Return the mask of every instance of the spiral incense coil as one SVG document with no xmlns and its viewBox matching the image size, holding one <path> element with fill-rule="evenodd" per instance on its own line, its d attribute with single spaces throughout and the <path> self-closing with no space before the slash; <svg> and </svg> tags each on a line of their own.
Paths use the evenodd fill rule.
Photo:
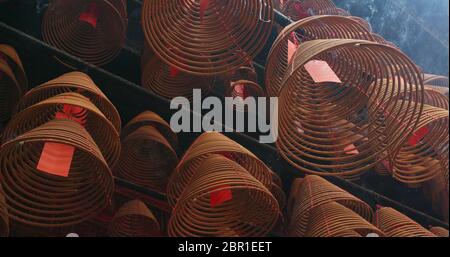
<svg viewBox="0 0 450 257">
<path fill-rule="evenodd" d="M 177 70 L 177 69 L 163 62 L 156 56 L 152 56 L 146 57 L 144 54 L 143 58 L 149 58 L 143 61 L 143 69 L 141 81 L 143 87 L 148 90 L 168 99 L 171 99 L 182 96 L 192 99 L 193 89 L 201 89 L 204 96 L 209 93 L 214 85 L 215 81 L 215 77 L 201 77 Z"/>
<path fill-rule="evenodd" d="M 152 126 L 156 128 L 158 132 L 162 134 L 166 140 L 170 142 L 171 146 L 175 148 L 177 147 L 178 143 L 177 135 L 173 132 L 169 124 L 157 114 L 153 112 L 149 111 L 144 111 L 133 118 L 123 129 L 121 135 L 122 139 L 126 138 L 130 134 L 139 128 L 143 126 Z"/>
<path fill-rule="evenodd" d="M 124 139 L 122 143 L 122 150 L 120 158 L 116 166 L 113 170 L 114 174 L 136 184 L 161 192 L 165 192 L 167 183 L 170 176 L 178 162 L 177 154 L 170 144 L 158 130 L 152 126 L 146 125 L 137 129 L 126 137 Z"/>
<path fill-rule="evenodd" d="M 260 86 L 260 85 L 254 82 L 245 80 L 240 80 L 233 82 L 228 86 L 226 87 L 225 94 L 226 97 L 232 97 L 234 101 L 233 108 L 238 111 L 245 112 L 249 111 L 253 112 L 256 110 L 249 110 L 249 106 L 247 105 L 248 99 L 252 100 L 256 100 L 258 98 L 264 97 L 267 95 L 264 91 Z"/>
<path fill-rule="evenodd" d="M 27 82 L 26 77 L 21 61 L 14 48 L 6 45 L 0 45 L 0 123 L 6 123 L 10 119 L 12 112 L 20 98 L 26 92 L 27 88 Z"/>
<path fill-rule="evenodd" d="M 109 226 L 108 232 L 109 236 L 116 237 L 158 237 L 162 235 L 159 224 L 157 220 L 153 214 L 147 207 L 144 203 L 138 200 L 133 200 L 123 205 L 119 210 L 114 216 Z"/>
<path fill-rule="evenodd" d="M 401 213 L 391 208 L 387 207 L 377 209 L 374 219 L 374 224 L 388 237 L 436 237 L 433 233 L 429 231 L 417 223 Z"/>
<path fill-rule="evenodd" d="M 282 8 L 282 13 L 289 17 L 294 21 L 298 21 L 310 16 L 321 15 L 339 15 L 343 14 L 341 9 L 337 8 L 331 0 L 286 0 Z"/>
<path fill-rule="evenodd" d="M 7 208 L 1 187 L 0 188 L 0 237 L 5 237 L 9 235 L 9 222 L 8 217 Z"/>
<path fill-rule="evenodd" d="M 388 160 L 385 160 L 385 163 L 378 163 L 375 167 L 374 169 L 377 174 L 381 176 L 390 176 L 392 174 L 388 167 L 386 167 L 386 164 L 390 163 L 389 162 Z"/>
<path fill-rule="evenodd" d="M 416 102 L 423 98 L 423 86 L 420 73 L 408 57 L 394 48 L 368 41 L 345 39 L 329 39 L 304 42 L 296 52 L 284 78 L 279 99 L 279 135 L 276 145 L 282 156 L 299 171 L 311 174 L 356 178 L 388 156 L 381 156 L 388 149 L 397 149 L 415 126 L 418 121 L 396 109 L 392 103 L 403 103 L 406 110 L 420 114 L 422 105 Z M 313 73 L 322 68 L 332 70 L 327 74 L 333 82 L 316 83 L 306 67 L 312 65 Z M 408 76 L 400 76 L 395 72 L 394 67 L 400 67 L 408 72 Z M 386 118 L 395 117 L 395 122 Z M 404 126 L 398 128 L 398 121 Z M 387 79 L 377 79 L 378 76 Z"/>
<path fill-rule="evenodd" d="M 419 134 L 425 127 L 428 131 L 419 142 L 411 143 L 411 137 L 402 147 L 397 154 L 394 154 L 393 177 L 403 183 L 413 186 L 419 186 L 423 183 L 432 179 L 439 173 L 443 174 L 449 169 L 448 164 L 449 120 L 449 114 L 448 110 L 443 109 L 427 105 L 423 105 L 423 112 L 420 117 L 420 121 L 413 134 Z M 404 106 L 397 105 L 396 108 L 400 109 L 399 113 L 405 110 Z M 411 116 L 417 116 L 417 114 Z"/>
<path fill-rule="evenodd" d="M 76 115 L 81 117 L 74 117 L 79 120 L 98 146 L 108 164 L 112 167 L 119 158 L 120 154 L 120 138 L 118 133 L 113 125 L 103 114 L 88 98 L 76 93 L 63 93 L 42 101 L 23 110 L 14 116 L 5 129 L 2 142 L 6 142 L 13 139 L 22 134 L 55 119 L 58 113 L 64 113 L 64 106 L 73 106 L 82 108 L 82 112 Z"/>
<path fill-rule="evenodd" d="M 364 39 L 364 40 L 375 41 L 371 33 L 358 21 L 351 18 L 339 16 L 313 16 L 291 24 L 284 28 L 275 41 L 269 53 L 266 67 L 265 82 L 267 93 L 271 96 L 278 96 L 282 85 L 281 83 L 290 63 L 290 44 L 301 44 L 307 41 L 318 39 L 345 38 Z"/>
<path fill-rule="evenodd" d="M 428 86 L 430 85 L 425 85 L 424 88 L 424 104 L 427 104 L 436 107 L 444 109 L 449 110 L 449 100 L 448 96 L 445 96 L 445 91 L 440 90 L 438 87 Z M 448 88 L 447 91 L 448 93 Z"/>
<path fill-rule="evenodd" d="M 210 76 L 224 74 L 240 67 L 252 60 L 264 46 L 271 32 L 274 19 L 274 13 L 271 0 L 233 0 L 229 1 L 215 0 L 210 0 L 206 2 L 198 0 L 192 1 L 164 0 L 147 0 L 143 2 L 142 15 L 142 25 L 147 42 L 160 59 L 169 65 L 181 71 L 201 76 Z"/>
<path fill-rule="evenodd" d="M 243 167 L 253 176 L 269 189 L 272 183 L 272 175 L 270 169 L 259 159 L 252 153 L 242 146 L 222 134 L 215 132 L 205 132 L 199 137 L 193 143 L 186 152 L 173 173 L 169 181 L 167 188 L 167 195 L 169 203 L 173 206 L 175 205 L 178 199 L 192 178 L 192 177 L 198 168 L 207 157 L 213 154 L 221 154 L 231 159 Z"/>
<path fill-rule="evenodd" d="M 74 1 L 56 0 L 52 0 L 44 16 L 42 27 L 44 41 L 55 47 L 65 51 L 90 63 L 101 66 L 110 62 L 119 54 L 125 42 L 127 25 L 128 21 L 126 15 L 126 1 L 120 0 L 80 0 Z"/>
<path fill-rule="evenodd" d="M 424 74 L 424 84 L 427 85 L 442 87 L 444 87 L 448 89 L 449 85 L 449 81 L 448 77 L 438 75 L 428 74 Z"/>
<path fill-rule="evenodd" d="M 313 208 L 310 212 L 307 229 L 306 237 L 364 237 L 371 233 L 382 235 L 383 233 L 368 221 L 364 219 L 350 209 L 336 202 L 330 202 Z"/>
<path fill-rule="evenodd" d="M 69 120 L 53 120 L 21 135 L 3 145 L 0 154 L 0 161 L 2 168 L 0 172 L 0 183 L 3 188 L 10 218 L 18 222 L 33 226 L 51 228 L 75 225 L 95 216 L 105 208 L 110 202 L 114 187 L 113 177 L 106 162 L 97 146 L 87 131 L 77 122 Z M 49 142 L 56 143 L 75 147 L 75 151 L 71 163 L 68 177 L 54 175 L 36 169 L 40 159 L 44 144 Z"/>
<path fill-rule="evenodd" d="M 279 204 L 280 209 L 284 209 L 284 206 L 285 208 L 287 202 L 286 198 L 286 194 L 284 192 L 282 188 L 275 184 L 272 184 L 270 187 L 270 191 L 272 194 L 277 200 L 277 201 Z"/>
<path fill-rule="evenodd" d="M 88 98 L 108 119 L 114 126 L 117 132 L 120 133 L 121 127 L 121 119 L 117 110 L 111 102 L 97 86 L 88 75 L 80 72 L 70 72 L 36 87 L 29 91 L 25 95 L 20 101 L 16 109 L 16 113 L 44 100 L 62 93 L 71 92 L 76 92 Z"/>
<path fill-rule="evenodd" d="M 449 232 L 448 230 L 441 227 L 432 227 L 430 230 L 432 233 L 439 237 L 449 237 Z"/>
<path fill-rule="evenodd" d="M 372 32 L 372 27 L 370 23 L 365 19 L 357 16 L 351 16 L 347 15 L 349 16 L 348 18 L 356 21 L 362 25 L 367 31 Z"/>
<path fill-rule="evenodd" d="M 225 79 L 225 84 L 231 84 L 231 83 L 236 81 L 243 80 L 251 81 L 258 84 L 258 80 L 257 73 L 254 66 L 250 63 L 235 70 L 230 73 Z"/>
<path fill-rule="evenodd" d="M 308 220 L 311 218 L 310 214 L 313 209 L 331 202 L 336 202 L 350 209 L 368 221 L 372 220 L 373 212 L 369 205 L 340 188 L 332 184 L 321 177 L 313 175 L 309 175 L 299 182 L 294 182 L 294 186 L 290 198 L 290 207 L 288 208 L 290 219 L 288 229 L 288 234 L 291 236 L 304 236 L 307 231 Z"/>
<path fill-rule="evenodd" d="M 277 222 L 279 215 L 279 207 L 277 201 L 267 188 L 240 165 L 220 155 L 209 155 L 198 168 L 180 197 L 172 213 L 168 227 L 168 234 L 173 237 L 210 236 L 222 236 L 261 237 L 270 232 Z"/>
</svg>

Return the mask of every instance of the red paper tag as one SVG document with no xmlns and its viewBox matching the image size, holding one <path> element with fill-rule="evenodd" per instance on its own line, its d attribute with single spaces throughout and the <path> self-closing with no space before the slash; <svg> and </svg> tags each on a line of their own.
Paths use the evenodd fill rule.
<svg viewBox="0 0 450 257">
<path fill-rule="evenodd" d="M 75 151 L 75 147 L 69 145 L 51 142 L 46 142 L 44 145 L 39 162 L 38 161 L 37 169 L 50 174 L 59 176 L 64 177 L 68 177 L 73 157 Z M 87 110 L 83 108 L 77 106 L 67 105 L 63 105 L 63 112 L 57 112 L 55 115 L 55 119 L 69 119 L 75 121 L 84 126 L 86 121 Z"/>
<path fill-rule="evenodd" d="M 427 126 L 424 126 L 414 133 L 412 137 L 411 136 L 407 143 L 411 146 L 416 146 L 418 142 L 422 140 L 429 132 L 429 130 Z"/>
<path fill-rule="evenodd" d="M 222 189 L 224 190 L 215 191 L 210 193 L 210 206 L 214 208 L 215 207 L 219 206 L 228 201 L 232 200 L 232 193 L 231 189 Z M 223 186 L 219 188 L 216 189 L 226 188 L 228 186 Z"/>
<path fill-rule="evenodd" d="M 80 14 L 79 19 L 81 21 L 85 22 L 89 24 L 94 28 L 98 27 L 97 26 L 98 16 L 98 8 L 96 3 L 89 3 L 85 11 Z"/>
<path fill-rule="evenodd" d="M 298 2 L 295 2 L 294 4 L 294 8 L 296 11 L 299 18 L 300 19 L 302 19 L 310 16 L 309 12 L 304 9 L 302 5 Z"/>
<path fill-rule="evenodd" d="M 176 68 L 171 66 L 169 70 L 170 76 L 171 77 L 176 77 L 180 72 L 181 71 Z"/>
<path fill-rule="evenodd" d="M 234 90 L 238 95 L 239 96 L 243 98 L 245 100 L 249 95 L 249 93 L 244 84 L 238 84 L 234 85 Z"/>
<path fill-rule="evenodd" d="M 306 70 L 312 78 L 313 79 L 315 83 L 330 82 L 338 83 L 342 83 L 335 73 L 331 68 L 327 62 L 319 60 L 312 60 L 307 63 L 304 66 Z"/>
<path fill-rule="evenodd" d="M 344 152 L 348 155 L 355 155 L 359 154 L 359 152 L 355 145 L 353 144 L 351 144 L 349 145 L 343 149 L 347 152 Z"/>
<path fill-rule="evenodd" d="M 209 0 L 200 0 L 200 8 L 199 12 L 200 16 L 200 20 L 202 23 L 204 15 L 209 4 Z"/>
</svg>

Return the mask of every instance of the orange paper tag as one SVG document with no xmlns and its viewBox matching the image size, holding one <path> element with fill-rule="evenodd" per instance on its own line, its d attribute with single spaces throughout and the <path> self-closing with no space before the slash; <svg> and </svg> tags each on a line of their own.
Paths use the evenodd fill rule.
<svg viewBox="0 0 450 257">
<path fill-rule="evenodd" d="M 359 152 L 354 144 L 352 144 L 348 145 L 348 146 L 344 148 L 346 154 L 349 155 L 355 155 L 359 154 Z"/>
<path fill-rule="evenodd" d="M 94 28 L 98 27 L 97 26 L 98 16 L 98 8 L 96 3 L 89 3 L 85 11 L 80 14 L 79 19 L 81 21 L 85 22 L 89 24 Z"/>
<path fill-rule="evenodd" d="M 314 81 L 315 83 L 330 82 L 338 83 L 342 83 L 335 73 L 331 68 L 327 62 L 319 60 L 312 60 L 307 63 L 304 66 L 306 70 Z"/>
<path fill-rule="evenodd" d="M 210 193 L 210 206 L 214 208 L 215 207 L 219 206 L 228 201 L 232 200 L 232 193 L 231 189 L 222 189 L 224 190 L 215 191 Z M 225 188 L 228 186 L 223 186 L 217 189 L 223 188 Z"/>
<path fill-rule="evenodd" d="M 416 146 L 418 142 L 422 140 L 429 132 L 429 130 L 427 126 L 424 126 L 414 133 L 412 137 L 411 136 L 407 143 L 411 146 Z"/>
</svg>

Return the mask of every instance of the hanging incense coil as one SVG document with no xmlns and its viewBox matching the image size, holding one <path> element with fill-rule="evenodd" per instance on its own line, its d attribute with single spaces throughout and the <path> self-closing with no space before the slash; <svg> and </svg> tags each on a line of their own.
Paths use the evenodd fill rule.
<svg viewBox="0 0 450 257">
<path fill-rule="evenodd" d="M 420 225 L 403 214 L 391 208 L 387 207 L 377 209 L 373 223 L 388 237 L 436 237 L 433 233 L 429 231 Z"/>
<path fill-rule="evenodd" d="M 323 178 L 315 175 L 309 175 L 303 179 L 294 181 L 289 201 L 288 211 L 290 219 L 288 229 L 288 235 L 293 236 L 304 236 L 307 231 L 308 221 L 310 218 L 310 212 L 315 208 L 331 202 L 336 202 L 352 210 L 366 220 L 371 221 L 373 216 L 373 212 L 369 205 L 340 188 L 332 184 Z"/>
<path fill-rule="evenodd" d="M 286 0 L 282 8 L 282 13 L 289 17 L 294 21 L 298 21 L 311 16 L 320 15 L 339 15 L 344 14 L 341 9 L 337 8 L 334 3 L 330 0 Z"/>
<path fill-rule="evenodd" d="M 409 112 L 420 114 L 422 104 L 417 102 L 423 99 L 423 86 L 420 73 L 407 56 L 393 48 L 368 41 L 344 39 L 330 39 L 304 42 L 295 54 L 282 83 L 282 88 L 279 99 L 279 135 L 276 145 L 282 156 L 292 165 L 303 173 L 332 176 L 356 179 L 364 172 L 371 169 L 380 161 L 387 158 L 383 155 L 389 149 L 398 149 L 411 132 L 410 128 L 415 128 L 418 121 L 396 109 L 394 103 L 402 103 Z M 316 83 L 309 72 L 314 73 L 323 68 L 329 71 L 325 80 L 333 82 Z M 396 73 L 394 67 L 400 67 L 408 73 Z M 396 117 L 394 123 L 389 117 Z M 315 77 L 324 75 L 320 72 Z M 398 127 L 398 122 L 405 126 Z M 398 74 L 409 74 L 402 77 Z"/>
<path fill-rule="evenodd" d="M 242 146 L 222 134 L 215 132 L 205 132 L 199 137 L 193 143 L 186 152 L 173 173 L 169 181 L 167 188 L 167 195 L 169 203 L 174 206 L 198 168 L 207 157 L 213 154 L 221 154 L 234 161 L 243 167 L 253 176 L 269 189 L 272 183 L 272 177 L 270 169 L 259 159 L 252 153 Z"/>
<path fill-rule="evenodd" d="M 442 87 L 444 87 L 448 89 L 449 85 L 449 81 L 448 77 L 438 75 L 430 74 L 424 74 L 424 84 L 427 85 Z"/>
<path fill-rule="evenodd" d="M 142 59 L 142 77 L 141 79 L 142 87 L 156 94 L 168 99 L 171 99 L 182 96 L 192 100 L 193 89 L 201 89 L 203 95 L 208 94 L 213 88 L 215 81 L 215 77 L 201 77 L 181 71 L 176 68 L 169 65 L 160 60 L 156 55 L 144 54 Z"/>
<path fill-rule="evenodd" d="M 241 80 L 252 81 L 250 82 L 258 83 L 258 80 L 257 73 L 253 64 L 249 62 L 249 64 L 243 66 L 229 73 L 226 77 L 224 81 L 224 84 L 230 84 L 233 82 Z"/>
<path fill-rule="evenodd" d="M 126 15 L 126 1 L 122 0 L 80 0 L 74 1 L 56 0 L 52 0 L 44 16 L 43 20 L 42 29 L 44 41 L 55 47 L 65 51 L 70 54 L 80 58 L 87 62 L 100 66 L 108 63 L 114 59 L 120 52 L 125 42 L 128 21 Z"/>
<path fill-rule="evenodd" d="M 198 168 L 177 202 L 169 222 L 168 231 L 169 236 L 187 237 L 191 236 L 262 237 L 271 231 L 278 219 L 279 213 L 279 207 L 277 201 L 266 187 L 246 170 L 235 162 L 219 155 L 209 155 Z"/>
<path fill-rule="evenodd" d="M 224 1 L 218 0 L 181 2 L 177 0 L 155 0 L 151 1 L 145 0 L 143 4 L 142 13 L 142 24 L 147 43 L 158 56 L 162 60 L 167 64 L 181 71 L 201 76 L 210 76 L 224 74 L 240 67 L 252 60 L 264 46 L 271 32 L 274 16 L 272 1 L 268 0 L 253 1 L 249 0 L 240 0 Z"/>
<path fill-rule="evenodd" d="M 231 82 L 231 84 L 226 87 L 225 94 L 226 97 L 231 97 L 234 99 L 234 103 L 233 108 L 239 111 L 257 111 L 255 110 L 249 110 L 246 100 L 248 98 L 252 99 L 256 101 L 257 98 L 264 97 L 266 96 L 266 94 L 259 84 L 251 81 L 245 80 L 239 80 L 237 81 Z"/>
<path fill-rule="evenodd" d="M 377 164 L 374 169 L 377 174 L 381 176 L 388 176 L 392 175 L 391 168 L 389 160 L 383 160 L 383 162 Z M 387 155 L 386 153 L 385 155 Z"/>
<path fill-rule="evenodd" d="M 70 72 L 36 87 L 29 91 L 27 93 L 20 101 L 16 109 L 16 113 L 17 113 L 31 106 L 44 100 L 62 93 L 71 92 L 75 92 L 88 98 L 108 119 L 114 126 L 117 132 L 120 133 L 121 127 L 121 120 L 118 111 L 114 106 L 88 75 L 80 72 Z"/>
<path fill-rule="evenodd" d="M 441 227 L 432 227 L 430 230 L 432 233 L 439 237 L 449 237 L 449 232 L 448 230 Z"/>
<path fill-rule="evenodd" d="M 0 237 L 5 237 L 9 235 L 9 222 L 8 217 L 7 208 L 1 187 L 0 188 Z"/>
<path fill-rule="evenodd" d="M 361 39 L 375 41 L 371 33 L 358 21 L 351 17 L 333 16 L 313 16 L 291 24 L 284 28 L 275 41 L 269 53 L 266 67 L 265 82 L 267 92 L 269 96 L 278 96 L 281 89 L 283 78 L 289 66 L 293 54 L 293 50 L 289 50 L 292 44 L 300 45 L 304 42 L 317 39 L 345 38 L 352 39 Z"/>
<path fill-rule="evenodd" d="M 4 130 L 2 142 L 6 142 L 15 138 L 56 118 L 59 114 L 64 113 L 67 107 L 71 108 L 74 107 L 80 109 L 74 114 L 74 118 L 79 120 L 98 146 L 108 164 L 112 167 L 116 162 L 120 155 L 120 147 L 121 147 L 119 134 L 114 126 L 92 102 L 87 98 L 77 93 L 64 93 L 54 96 L 28 107 L 15 115 Z M 68 119 L 68 117 L 61 117 L 64 119 Z"/>
<path fill-rule="evenodd" d="M 15 49 L 7 45 L 0 44 L 0 123 L 5 123 L 9 120 L 14 109 L 16 105 L 20 98 L 26 93 L 27 89 L 27 80 L 23 66 L 19 57 Z"/>
<path fill-rule="evenodd" d="M 103 210 L 110 202 L 112 196 L 114 185 L 113 177 L 106 162 L 97 146 L 87 131 L 79 123 L 69 120 L 53 120 L 41 126 L 25 133 L 2 145 L 0 156 L 0 160 L 2 167 L 0 171 L 0 183 L 3 188 L 10 218 L 18 222 L 33 226 L 51 228 L 67 226 L 78 224 L 93 217 Z M 68 177 L 54 175 L 38 169 L 38 165 L 44 145 L 50 142 L 75 147 Z"/>
<path fill-rule="evenodd" d="M 380 235 L 384 234 L 379 229 L 350 209 L 336 202 L 330 202 L 311 209 L 308 222 L 306 237 L 366 237 L 368 234 L 373 233 Z"/>
<path fill-rule="evenodd" d="M 349 16 L 348 18 L 356 21 L 362 25 L 367 31 L 372 32 L 372 27 L 370 23 L 365 19 L 361 17 L 355 16 Z"/>
<path fill-rule="evenodd" d="M 149 125 L 144 125 L 128 135 L 123 139 L 121 156 L 116 166 L 113 170 L 114 174 L 118 177 L 123 178 L 131 182 L 159 192 L 165 192 L 169 177 L 175 168 L 178 162 L 178 158 L 176 153 L 164 136 L 154 127 Z"/>
<path fill-rule="evenodd" d="M 114 237 L 158 237 L 162 235 L 159 224 L 157 220 L 153 214 L 147 207 L 144 203 L 138 200 L 133 200 L 123 205 L 119 210 L 114 216 L 109 226 L 108 232 L 109 236 Z"/>
<path fill-rule="evenodd" d="M 435 87 L 427 85 L 425 85 L 424 89 L 424 104 L 428 104 L 429 105 L 447 110 L 449 110 L 449 100 L 448 96 L 445 96 L 445 92 Z M 447 91 L 448 93 L 448 88 Z"/>
</svg>

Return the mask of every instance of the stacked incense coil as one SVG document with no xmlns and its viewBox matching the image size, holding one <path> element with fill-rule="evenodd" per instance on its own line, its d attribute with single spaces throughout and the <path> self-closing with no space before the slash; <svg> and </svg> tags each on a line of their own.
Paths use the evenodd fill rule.
<svg viewBox="0 0 450 257">
<path fill-rule="evenodd" d="M 270 188 L 272 184 L 272 173 L 266 165 L 252 153 L 242 146 L 223 135 L 217 132 L 206 132 L 196 139 L 186 152 L 170 178 L 167 188 L 167 195 L 169 203 L 173 206 L 176 204 L 181 194 L 185 191 L 187 186 L 203 161 L 211 155 L 214 154 L 221 154 L 234 161 L 245 169 L 266 187 Z"/>
<path fill-rule="evenodd" d="M 0 125 L 6 122 L 10 119 L 12 112 L 20 98 L 26 93 L 27 89 L 27 81 L 24 69 L 21 61 L 15 49 L 7 45 L 0 44 Z"/>
<path fill-rule="evenodd" d="M 401 213 L 391 208 L 387 207 L 382 207 L 377 210 L 374 219 L 373 223 L 388 237 L 437 237 L 433 233 L 429 231 L 417 223 Z"/>
<path fill-rule="evenodd" d="M 331 0 L 284 0 L 282 6 L 282 13 L 289 17 L 294 21 L 298 21 L 305 18 L 316 15 L 347 15 L 348 13 L 339 8 L 337 8 Z"/>
<path fill-rule="evenodd" d="M 120 159 L 117 164 L 113 169 L 114 174 L 131 182 L 160 192 L 165 192 L 167 183 L 170 176 L 178 162 L 178 158 L 174 149 L 177 140 L 176 135 L 170 128 L 170 126 L 163 119 L 153 112 L 147 111 L 140 114 L 131 120 L 124 129 L 122 140 L 122 147 Z"/>
<path fill-rule="evenodd" d="M 78 0 L 74 1 L 56 0 L 52 0 L 44 16 L 42 28 L 44 41 L 66 52 L 96 65 L 103 65 L 108 63 L 114 59 L 120 52 L 125 42 L 127 26 L 128 22 L 127 18 L 126 1 L 122 0 Z"/>
<path fill-rule="evenodd" d="M 447 101 L 448 103 L 449 91 L 449 82 L 448 77 L 430 74 L 424 74 L 424 84 L 428 87 L 435 90 L 440 93 L 446 96 L 447 97 Z"/>
<path fill-rule="evenodd" d="M 289 236 L 305 236 L 310 235 L 325 236 L 318 230 L 325 225 L 324 217 L 313 217 L 312 215 L 320 216 L 325 214 L 321 212 L 333 212 L 340 213 L 333 222 L 336 229 L 333 233 L 336 232 L 339 236 L 342 231 L 341 229 L 347 227 L 357 233 L 371 231 L 375 231 L 368 221 L 372 221 L 373 212 L 369 205 L 345 191 L 322 178 L 313 174 L 302 179 L 295 180 L 291 191 L 288 208 L 289 224 L 287 232 Z M 345 213 L 349 216 L 340 216 Z M 321 209 L 314 211 L 317 207 Z M 331 220 L 333 217 L 327 217 Z M 368 234 L 359 234 L 364 236 Z M 332 205 L 329 203 L 337 203 Z"/>
<path fill-rule="evenodd" d="M 224 74 L 238 68 L 251 61 L 263 47 L 271 32 L 274 16 L 271 0 L 233 0 L 229 1 L 213 0 L 198 0 L 181 2 L 177 0 L 147 0 L 143 2 L 142 15 L 142 26 L 148 44 L 161 60 L 172 67 L 184 72 L 202 76 L 210 76 Z"/>
<path fill-rule="evenodd" d="M 112 174 L 105 159 L 90 135 L 78 122 L 67 119 L 60 119 L 50 121 L 19 136 L 3 144 L 0 153 L 0 161 L 2 168 L 0 172 L 0 182 L 4 192 L 10 218 L 15 221 L 32 226 L 52 228 L 75 225 L 93 217 L 103 210 L 110 202 L 113 193 L 114 183 Z M 43 150 L 47 144 L 58 145 L 57 152 L 52 152 L 46 165 L 51 168 L 60 163 L 58 157 L 62 155 L 61 149 L 73 148 L 74 150 L 71 161 L 69 174 L 63 175 L 54 173 L 50 170 L 40 170 L 39 166 L 43 157 Z"/>
<path fill-rule="evenodd" d="M 432 227 L 430 230 L 432 233 L 439 237 L 449 237 L 449 232 L 448 230 L 441 227 Z"/>
<path fill-rule="evenodd" d="M 156 56 L 150 53 L 150 50 L 146 49 L 142 57 L 142 75 L 141 82 L 143 87 L 163 97 L 170 99 L 181 96 L 182 96 L 192 99 L 193 89 L 201 89 L 203 95 L 209 93 L 212 89 L 215 79 L 214 77 L 201 77 L 181 71 L 163 62 Z"/>
<path fill-rule="evenodd" d="M 5 237 L 9 235 L 9 223 L 7 209 L 5 201 L 1 187 L 0 186 L 0 237 Z"/>
<path fill-rule="evenodd" d="M 429 105 L 447 110 L 449 110 L 449 100 L 448 96 L 445 96 L 445 92 L 440 91 L 439 88 L 434 87 L 427 85 L 425 85 L 424 96 L 424 103 Z"/>
<path fill-rule="evenodd" d="M 109 236 L 116 237 L 156 237 L 161 236 L 161 232 L 159 224 L 157 220 L 151 211 L 147 207 L 144 203 L 138 200 L 134 200 L 124 204 L 114 216 L 109 226 L 108 232 Z"/>
<path fill-rule="evenodd" d="M 278 96 L 281 90 L 283 78 L 289 66 L 294 51 L 304 42 L 317 39 L 331 39 L 335 38 L 354 39 L 360 39 L 374 41 L 372 34 L 357 20 L 353 17 L 331 16 L 313 16 L 291 24 L 284 28 L 275 41 L 270 51 L 266 67 L 266 71 L 265 84 L 267 89 L 267 93 L 271 96 Z"/>
<path fill-rule="evenodd" d="M 374 233 L 378 235 L 382 235 L 382 232 L 369 222 L 350 209 L 334 201 L 316 207 L 310 210 L 306 237 L 364 237 L 369 234 Z"/>
<path fill-rule="evenodd" d="M 277 147 L 284 158 L 300 171 L 311 174 L 337 176 L 356 180 L 362 173 L 372 168 L 380 161 L 386 159 L 387 150 L 395 152 L 417 126 L 418 120 L 412 119 L 409 114 L 414 113 L 420 116 L 423 98 L 423 83 L 419 70 L 403 53 L 391 47 L 368 41 L 347 39 L 331 39 L 327 40 L 315 40 L 306 42 L 296 51 L 292 62 L 285 73 L 279 97 L 280 123 Z M 404 108 L 400 110 L 396 108 L 397 104 L 403 104 Z"/>
<path fill-rule="evenodd" d="M 221 155 L 214 154 L 207 157 L 196 170 L 183 192 L 180 196 L 171 216 L 168 227 L 168 236 L 181 236 L 185 237 L 196 236 L 258 237 L 264 236 L 272 230 L 278 220 L 279 214 L 279 207 L 277 201 L 266 187 L 244 168 L 235 162 Z"/>
</svg>

